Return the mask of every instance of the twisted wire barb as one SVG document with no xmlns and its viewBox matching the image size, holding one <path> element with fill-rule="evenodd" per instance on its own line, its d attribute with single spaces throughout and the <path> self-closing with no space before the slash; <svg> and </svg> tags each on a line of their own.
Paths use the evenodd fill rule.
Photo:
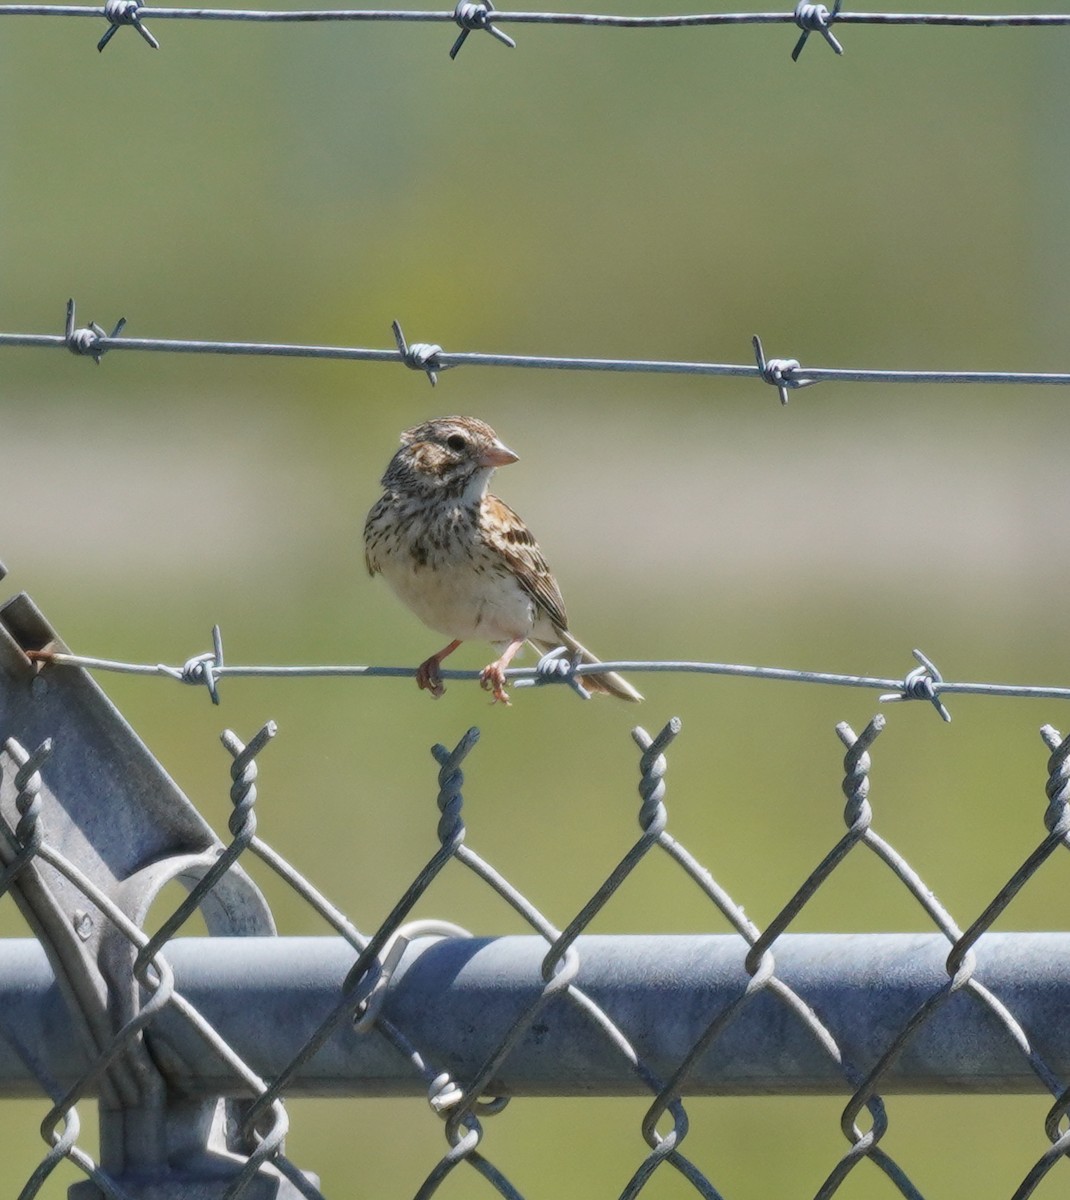
<svg viewBox="0 0 1070 1200">
<path fill-rule="evenodd" d="M 70 300 L 64 334 L 0 333 L 0 347 L 64 348 L 77 355 L 88 356 L 98 362 L 109 351 L 151 352 L 299 358 L 398 363 L 425 374 L 433 385 L 441 372 L 460 366 L 755 378 L 775 388 L 783 405 L 787 403 L 789 391 L 824 382 L 915 384 L 983 384 L 1070 385 L 1070 373 L 999 371 L 923 371 L 888 369 L 827 368 L 802 366 L 797 358 L 766 357 L 759 337 L 753 337 L 754 364 L 731 364 L 697 361 L 548 356 L 448 351 L 436 343 L 407 343 L 397 320 L 392 324 L 396 348 L 386 349 L 278 343 L 123 337 L 126 319 L 118 321 L 110 334 L 95 322 L 76 328 L 74 300 Z M 0 15 L 34 7 L 0 5 Z M 186 10 L 152 10 L 154 19 Z M 74 14 L 99 15 L 99 9 L 73 9 Z M 852 20 L 850 13 L 836 16 L 838 22 Z M 1055 23 L 1070 24 L 1070 16 L 1056 18 Z M 211 10 L 189 10 L 204 18 Z M 294 14 L 274 13 L 269 16 L 279 18 Z M 893 19 L 896 14 L 883 14 L 881 20 Z M 505 20 L 507 15 L 495 13 L 495 20 Z"/>
<path fill-rule="evenodd" d="M 797 61 L 811 33 L 818 32 L 837 55 L 844 54 L 843 47 L 831 32 L 831 24 L 839 16 L 841 0 L 836 0 L 831 13 L 822 3 L 811 3 L 806 0 L 798 0 L 794 16 L 802 32 L 792 52 L 792 61 Z M 786 401 L 782 395 L 782 403 Z"/>
<path fill-rule="evenodd" d="M 450 59 L 455 59 L 470 33 L 477 30 L 486 32 L 511 49 L 516 47 L 515 41 L 495 26 L 490 19 L 495 10 L 490 0 L 472 4 L 466 0 L 458 0 L 453 17 L 462 30 L 449 52 Z"/>
<path fill-rule="evenodd" d="M 143 24 L 140 18 L 141 5 L 138 0 L 105 0 L 104 15 L 110 23 L 108 29 L 97 43 L 98 52 L 102 52 L 119 28 L 124 25 L 131 25 L 151 48 L 158 49 L 159 43 Z M 121 326 L 120 325 L 112 336 L 116 336 Z"/>
<path fill-rule="evenodd" d="M 20 816 L 15 829 L 15 836 L 18 844 L 12 859 L 0 872 L 0 895 L 4 894 L 28 863 L 39 852 L 43 835 L 39 822 L 42 804 L 40 794 L 43 785 L 39 768 L 47 761 L 52 749 L 52 739 L 47 739 L 29 754 L 15 738 L 7 738 L 3 746 L 16 765 L 14 782 L 17 793 L 15 803 Z"/>
<path fill-rule="evenodd" d="M 930 702 L 945 722 L 952 719 L 941 698 L 952 694 L 1028 699 L 1070 700 L 1070 686 L 1027 685 L 946 680 L 928 657 L 916 648 L 912 653 L 918 664 L 902 678 L 813 671 L 790 668 L 680 660 L 608 660 L 591 665 L 574 662 L 554 652 L 544 656 L 536 667 L 506 669 L 505 678 L 519 686 L 564 684 L 584 693 L 578 684 L 583 678 L 613 672 L 698 674 L 878 690 L 881 703 L 920 700 Z M 134 663 L 46 650 L 26 652 L 27 657 L 41 665 L 171 678 L 182 683 L 207 686 L 213 702 L 219 704 L 218 682 L 225 677 L 272 678 L 308 677 L 415 678 L 416 668 L 395 666 L 331 664 L 309 665 L 229 665 L 224 662 L 221 632 L 216 625 L 213 629 L 214 651 L 192 657 L 179 667 L 164 664 Z M 479 681 L 479 670 L 442 669 L 443 680 Z"/>
</svg>

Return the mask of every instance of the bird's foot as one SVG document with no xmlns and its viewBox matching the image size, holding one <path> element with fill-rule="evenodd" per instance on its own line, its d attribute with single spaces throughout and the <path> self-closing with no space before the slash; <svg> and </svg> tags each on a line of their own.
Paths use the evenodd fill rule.
<svg viewBox="0 0 1070 1200">
<path fill-rule="evenodd" d="M 426 660 L 417 668 L 416 679 L 418 686 L 421 690 L 428 690 L 435 699 L 439 698 L 444 694 L 445 688 L 440 675 L 441 666 L 439 656 L 432 656 Z"/>
<path fill-rule="evenodd" d="M 505 687 L 505 665 L 501 659 L 484 667 L 480 673 L 480 684 L 483 689 L 492 692 L 492 703 L 502 703 L 509 707 L 510 700 Z"/>
</svg>

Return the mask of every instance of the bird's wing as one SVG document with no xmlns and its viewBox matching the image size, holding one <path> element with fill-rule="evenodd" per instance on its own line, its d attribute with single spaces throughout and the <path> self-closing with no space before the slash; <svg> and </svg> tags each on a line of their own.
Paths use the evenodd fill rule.
<svg viewBox="0 0 1070 1200">
<path fill-rule="evenodd" d="M 567 629 L 567 618 L 563 599 L 558 586 L 532 534 L 519 516 L 497 497 L 489 494 L 484 497 L 481 527 L 481 533 L 485 543 L 506 561 L 523 588 L 544 611 L 551 621 L 561 629 Z"/>
<path fill-rule="evenodd" d="M 384 496 L 379 499 L 370 511 L 366 520 L 363 537 L 364 543 L 364 559 L 369 574 L 373 576 L 380 571 L 380 565 L 374 557 L 372 552 L 379 539 L 377 535 L 377 527 L 382 518 L 387 498 Z"/>
</svg>

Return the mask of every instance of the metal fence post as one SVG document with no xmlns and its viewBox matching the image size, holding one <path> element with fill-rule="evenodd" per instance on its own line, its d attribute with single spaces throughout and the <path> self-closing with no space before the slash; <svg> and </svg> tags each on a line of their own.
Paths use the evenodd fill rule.
<svg viewBox="0 0 1070 1200">
<path fill-rule="evenodd" d="M 169 966 L 141 930 L 152 903 L 166 884 L 176 880 L 190 890 L 215 865 L 223 848 L 213 832 L 84 670 L 41 675 L 24 652 L 63 644 L 31 600 L 23 593 L 0 607 L 0 865 L 0 886 L 9 885 L 15 901 L 46 950 L 73 1020 L 86 1065 L 78 1082 L 55 1102 L 42 1128 L 54 1149 L 24 1193 L 32 1196 L 68 1150 L 63 1146 L 77 1099 L 91 1092 L 100 1093 L 100 1164 L 81 1164 L 91 1178 L 70 1187 L 70 1200 L 216 1200 L 226 1195 L 259 1141 L 241 1134 L 246 1101 L 185 1098 L 147 1052 L 142 1032 L 150 1017 L 173 998 Z M 264 897 L 240 867 L 232 865 L 199 904 L 211 935 L 274 935 L 274 922 Z M 312 1177 L 289 1178 L 267 1163 L 240 1192 L 250 1200 L 284 1199 L 316 1193 Z"/>
</svg>

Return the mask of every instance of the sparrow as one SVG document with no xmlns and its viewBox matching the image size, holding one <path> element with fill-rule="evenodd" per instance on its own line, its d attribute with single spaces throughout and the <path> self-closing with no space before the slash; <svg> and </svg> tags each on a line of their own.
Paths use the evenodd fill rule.
<svg viewBox="0 0 1070 1200">
<path fill-rule="evenodd" d="M 416 675 L 418 686 L 438 698 L 445 690 L 440 674 L 441 662 L 465 641 L 476 639 L 491 642 L 501 653 L 480 672 L 481 686 L 492 693 L 493 702 L 509 703 L 504 672 L 526 641 L 545 652 L 562 645 L 583 664 L 600 661 L 571 635 L 560 589 L 527 525 L 511 508 L 487 490 L 494 471 L 519 459 L 484 421 L 463 415 L 432 419 L 401 434 L 401 444 L 382 477 L 383 494 L 368 513 L 364 531 L 365 561 L 370 574 L 381 574 L 394 592 L 427 626 L 452 640 L 420 665 Z M 634 702 L 643 696 L 616 672 L 583 677 L 584 687 Z"/>
</svg>

